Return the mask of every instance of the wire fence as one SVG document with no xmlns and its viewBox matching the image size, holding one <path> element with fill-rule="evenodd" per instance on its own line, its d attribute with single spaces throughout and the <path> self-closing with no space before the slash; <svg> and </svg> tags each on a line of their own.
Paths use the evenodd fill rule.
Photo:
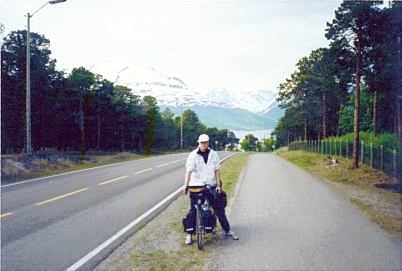
<svg viewBox="0 0 402 271">
<path fill-rule="evenodd" d="M 380 170 L 397 179 L 399 183 L 402 183 L 402 157 L 401 150 L 394 150 L 385 148 L 383 145 L 379 146 L 375 146 L 372 144 L 366 144 L 362 140 L 359 145 L 359 163 L 368 165 L 372 167 Z M 332 156 L 340 156 L 352 159 L 353 157 L 353 142 L 338 140 L 340 141 L 324 140 L 312 140 L 308 141 L 298 141 L 292 142 L 289 146 L 289 150 L 302 150 Z"/>
</svg>

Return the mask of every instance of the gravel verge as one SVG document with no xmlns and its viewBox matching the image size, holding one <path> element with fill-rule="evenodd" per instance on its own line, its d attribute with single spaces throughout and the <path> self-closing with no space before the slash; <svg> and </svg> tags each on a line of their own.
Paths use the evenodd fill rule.
<svg viewBox="0 0 402 271">
<path fill-rule="evenodd" d="M 179 198 L 174 201 L 156 217 L 139 230 L 114 251 L 93 270 L 119 270 L 124 271 L 133 270 L 141 270 L 141 266 L 139 269 L 133 269 L 134 254 L 135 252 L 151 253 L 156 250 L 163 250 L 170 253 L 174 253 L 180 250 L 181 246 L 179 239 L 184 239 L 184 234 L 174 229 L 171 224 L 176 221 L 180 221 L 183 213 L 184 215 L 188 209 L 188 198 L 180 195 Z"/>
<path fill-rule="evenodd" d="M 183 233 L 181 221 L 183 216 L 188 212 L 189 206 L 189 200 L 188 196 L 180 196 L 157 216 L 138 231 L 113 252 L 94 269 L 95 271 L 108 270 L 118 271 L 141 270 L 169 270 L 169 264 L 174 265 L 178 258 L 187 261 L 192 270 L 208 270 L 203 268 L 209 259 L 208 254 L 223 241 L 223 232 L 219 226 L 216 235 L 208 234 L 204 240 L 205 245 L 204 250 L 199 253 L 195 253 L 198 249 L 193 236 L 193 244 L 189 246 L 184 245 L 185 233 Z M 147 262 L 137 261 L 134 268 L 135 255 L 148 255 L 155 257 Z M 163 264 L 157 263 L 159 256 L 168 257 L 171 259 L 165 259 Z M 156 252 L 164 251 L 163 255 L 157 256 Z M 190 263 L 193 261 L 198 261 L 198 263 Z M 167 264 L 166 268 L 160 267 Z M 198 259 L 201 255 L 202 260 Z M 180 270 L 181 268 L 175 269 Z"/>
</svg>

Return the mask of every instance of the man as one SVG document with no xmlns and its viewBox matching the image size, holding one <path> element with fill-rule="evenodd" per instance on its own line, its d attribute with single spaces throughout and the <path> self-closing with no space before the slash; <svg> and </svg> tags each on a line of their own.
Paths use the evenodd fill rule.
<svg viewBox="0 0 402 271">
<path fill-rule="evenodd" d="M 184 186 L 182 190 L 182 194 L 187 194 L 188 186 L 198 186 L 204 183 L 209 184 L 218 194 L 222 193 L 222 184 L 220 178 L 220 161 L 219 157 L 215 151 L 209 148 L 209 136 L 205 134 L 201 134 L 198 139 L 198 148 L 191 152 L 188 157 L 186 164 L 186 171 L 185 175 Z M 230 230 L 230 226 L 225 213 L 224 207 L 212 204 L 216 201 L 210 200 L 212 208 L 213 208 L 224 231 L 226 232 L 225 239 L 232 238 L 230 239 L 238 240 L 239 238 L 234 232 Z M 190 191 L 191 207 L 190 212 L 195 212 L 196 197 L 192 196 Z M 192 243 L 191 234 L 187 234 L 185 242 L 188 245 Z M 209 196 L 213 198 L 213 195 Z"/>
</svg>

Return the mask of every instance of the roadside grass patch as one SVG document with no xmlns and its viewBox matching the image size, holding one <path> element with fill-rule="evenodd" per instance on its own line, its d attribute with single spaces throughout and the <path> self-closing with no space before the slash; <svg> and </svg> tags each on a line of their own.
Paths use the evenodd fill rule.
<svg viewBox="0 0 402 271">
<path fill-rule="evenodd" d="M 232 157 L 227 161 L 223 163 L 222 164 L 220 170 L 221 174 L 221 178 L 223 182 L 223 190 L 226 192 L 228 199 L 234 194 L 234 189 L 236 185 L 238 179 L 245 165 L 248 158 L 249 154 L 245 154 L 241 153 L 243 154 L 238 154 Z"/>
<path fill-rule="evenodd" d="M 183 226 L 181 222 L 182 221 L 176 221 L 178 220 L 171 222 L 171 224 L 170 224 L 172 228 L 173 229 L 178 232 L 183 232 Z"/>
<path fill-rule="evenodd" d="M 328 164 L 328 156 L 302 151 L 281 151 L 278 155 L 302 168 L 319 179 L 329 181 L 330 184 L 344 195 L 363 212 L 367 214 L 373 222 L 377 223 L 380 227 L 389 233 L 402 239 L 402 209 L 401 194 L 391 189 L 385 188 L 396 186 L 397 180 L 389 176 L 383 172 L 365 165 L 359 165 L 358 169 L 351 170 L 352 160 L 343 157 L 333 156 L 338 160 L 338 164 Z"/>
<path fill-rule="evenodd" d="M 175 255 L 169 254 L 162 250 L 158 250 L 148 253 L 142 252 L 133 254 L 133 267 L 137 267 L 141 266 L 145 270 L 153 271 L 172 270 L 186 270 L 187 266 L 185 259 L 183 260 Z M 137 269 L 140 270 L 142 269 Z"/>
<path fill-rule="evenodd" d="M 389 233 L 398 236 L 402 233 L 401 228 L 402 219 L 400 216 L 398 220 L 398 218 L 389 214 L 380 212 L 373 207 L 370 203 L 364 202 L 362 200 L 355 198 L 351 198 L 350 201 L 354 204 L 359 207 L 359 209 L 367 214 L 368 214 L 372 221 L 378 224 L 378 225 Z"/>
</svg>

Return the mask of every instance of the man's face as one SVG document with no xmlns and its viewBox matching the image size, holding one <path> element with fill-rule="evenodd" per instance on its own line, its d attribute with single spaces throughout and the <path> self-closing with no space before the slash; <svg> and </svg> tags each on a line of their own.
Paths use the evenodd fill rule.
<svg viewBox="0 0 402 271">
<path fill-rule="evenodd" d="M 199 142 L 199 147 L 202 152 L 205 152 L 207 149 L 209 145 L 209 141 L 205 141 L 207 142 Z"/>
</svg>

